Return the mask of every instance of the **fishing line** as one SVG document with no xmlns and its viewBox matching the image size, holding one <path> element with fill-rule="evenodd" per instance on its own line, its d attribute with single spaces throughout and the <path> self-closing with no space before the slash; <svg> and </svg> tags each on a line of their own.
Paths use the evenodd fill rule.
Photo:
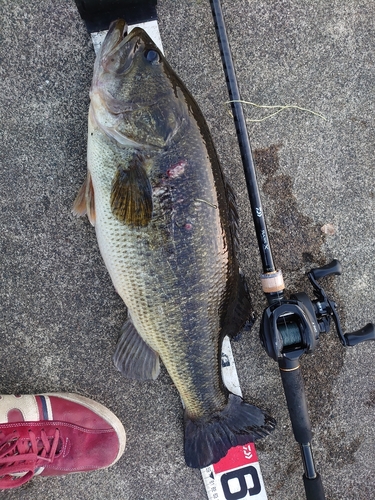
<svg viewBox="0 0 375 500">
<path fill-rule="evenodd" d="M 261 122 L 266 120 L 278 114 L 282 111 L 288 109 L 295 109 L 301 111 L 307 112 L 314 115 L 326 120 L 328 119 L 324 115 L 318 112 L 305 108 L 295 105 L 260 105 L 249 101 L 241 100 L 237 102 L 239 102 L 243 104 L 247 104 L 258 108 L 267 109 L 277 109 L 277 111 L 271 114 L 259 119 L 247 119 L 246 122 Z M 231 103 L 231 101 L 227 101 L 226 103 Z"/>
</svg>

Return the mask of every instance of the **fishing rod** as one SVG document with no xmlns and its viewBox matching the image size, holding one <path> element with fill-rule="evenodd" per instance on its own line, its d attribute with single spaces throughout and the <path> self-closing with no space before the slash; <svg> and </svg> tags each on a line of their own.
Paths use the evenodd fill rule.
<svg viewBox="0 0 375 500">
<path fill-rule="evenodd" d="M 269 305 L 263 312 L 260 329 L 260 340 L 268 355 L 278 362 L 281 377 L 295 439 L 299 443 L 304 468 L 303 481 L 307 500 L 326 500 L 321 477 L 315 467 L 311 445 L 312 432 L 300 363 L 301 355 L 314 352 L 320 333 L 328 333 L 332 319 L 343 347 L 353 346 L 361 342 L 375 339 L 374 325 L 369 323 L 358 331 L 343 334 L 335 302 L 327 296 L 319 281 L 328 275 L 341 275 L 341 264 L 337 259 L 322 267 L 311 269 L 307 276 L 312 284 L 315 300 L 311 300 L 307 294 L 302 292 L 291 295 L 289 299 L 285 298 L 284 282 L 281 271 L 276 269 L 273 258 L 258 186 L 252 152 L 235 71 L 221 6 L 220 0 L 210 0 L 235 125 L 258 244 L 263 270 L 261 277 L 262 287 Z"/>
</svg>

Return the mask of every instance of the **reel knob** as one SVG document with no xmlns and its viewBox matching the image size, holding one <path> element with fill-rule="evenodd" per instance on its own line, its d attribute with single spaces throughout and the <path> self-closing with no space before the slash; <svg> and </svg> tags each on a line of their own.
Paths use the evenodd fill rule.
<svg viewBox="0 0 375 500">
<path fill-rule="evenodd" d="M 310 270 L 309 274 L 311 274 L 314 279 L 317 280 L 333 274 L 336 275 L 341 275 L 342 271 L 342 267 L 340 262 L 336 259 L 335 259 L 330 262 L 330 263 L 318 268 L 314 268 Z"/>
<path fill-rule="evenodd" d="M 369 323 L 362 328 L 356 331 L 351 333 L 347 333 L 343 335 L 346 342 L 346 346 L 354 346 L 362 342 L 371 340 L 375 340 L 375 329 L 373 323 Z"/>
</svg>

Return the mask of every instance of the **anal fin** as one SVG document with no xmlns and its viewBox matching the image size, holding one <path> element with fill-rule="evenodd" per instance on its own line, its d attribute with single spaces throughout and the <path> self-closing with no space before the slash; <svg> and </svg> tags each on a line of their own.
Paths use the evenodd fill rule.
<svg viewBox="0 0 375 500">
<path fill-rule="evenodd" d="M 156 379 L 160 371 L 159 355 L 150 347 L 146 343 L 140 336 L 133 324 L 130 318 L 125 323 L 121 331 L 122 334 L 117 344 L 115 352 L 113 356 L 113 361 L 116 367 L 125 377 L 139 380 Z"/>
</svg>

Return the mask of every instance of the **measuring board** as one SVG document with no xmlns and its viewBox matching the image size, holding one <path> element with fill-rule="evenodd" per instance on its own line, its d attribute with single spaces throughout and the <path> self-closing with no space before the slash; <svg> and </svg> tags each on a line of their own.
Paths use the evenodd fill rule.
<svg viewBox="0 0 375 500">
<path fill-rule="evenodd" d="M 201 470 L 202 477 L 204 482 L 207 494 L 209 500 L 268 500 L 254 443 L 235 447 L 230 449 L 225 457 L 218 462 Z M 230 392 L 242 396 L 229 338 L 225 336 L 222 348 L 222 374 L 224 383 Z M 157 21 L 139 23 L 127 27 L 129 32 L 136 27 L 143 27 L 164 55 L 163 48 Z M 97 55 L 107 31 L 91 32 L 94 49 Z"/>
</svg>

